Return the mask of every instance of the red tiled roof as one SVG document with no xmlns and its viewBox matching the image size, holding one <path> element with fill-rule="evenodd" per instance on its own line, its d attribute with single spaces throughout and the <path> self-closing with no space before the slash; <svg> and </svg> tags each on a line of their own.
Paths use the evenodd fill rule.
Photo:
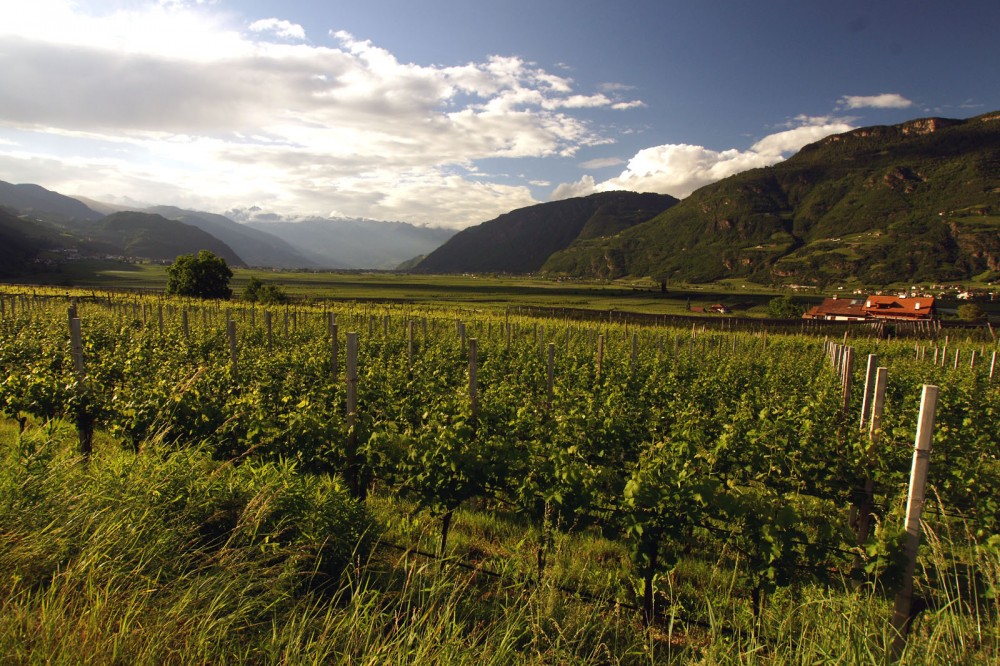
<svg viewBox="0 0 1000 666">
<path fill-rule="evenodd" d="M 928 318 L 932 316 L 934 301 L 934 297 L 918 297 L 902 298 L 894 296 L 869 296 L 865 301 L 864 306 L 865 312 L 874 317 L 911 318 Z"/>
<path fill-rule="evenodd" d="M 825 298 L 820 305 L 815 306 L 805 313 L 804 317 L 809 318 L 842 317 L 852 317 L 861 319 L 866 317 L 863 301 L 856 299 L 847 299 Z"/>
</svg>

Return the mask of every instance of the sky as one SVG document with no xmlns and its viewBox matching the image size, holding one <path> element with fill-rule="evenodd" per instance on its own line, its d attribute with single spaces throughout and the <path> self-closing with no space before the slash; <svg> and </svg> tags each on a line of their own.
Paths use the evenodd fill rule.
<svg viewBox="0 0 1000 666">
<path fill-rule="evenodd" d="M 683 198 L 699 187 L 746 169 L 774 164 L 828 134 L 929 116 L 965 118 L 1000 109 L 1000 3 L 993 0 L 690 0 L 0 0 L 0 181 L 38 184 L 61 193 L 113 203 L 172 205 L 217 213 L 272 214 L 289 220 L 311 216 L 356 217 L 463 229 L 527 205 L 608 190 L 654 191 Z"/>
</svg>

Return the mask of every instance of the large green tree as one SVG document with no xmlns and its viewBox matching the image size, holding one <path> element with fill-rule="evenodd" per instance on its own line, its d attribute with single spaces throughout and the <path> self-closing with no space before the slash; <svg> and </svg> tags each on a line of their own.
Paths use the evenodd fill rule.
<svg viewBox="0 0 1000 666">
<path fill-rule="evenodd" d="M 776 318 L 790 319 L 800 317 L 804 311 L 804 307 L 790 296 L 786 295 L 771 299 L 767 309 L 769 317 Z"/>
<path fill-rule="evenodd" d="M 167 294 L 208 299 L 228 299 L 233 295 L 228 281 L 234 276 L 224 259 L 206 250 L 202 250 L 196 255 L 190 254 L 178 256 L 174 262 L 167 270 Z"/>
</svg>

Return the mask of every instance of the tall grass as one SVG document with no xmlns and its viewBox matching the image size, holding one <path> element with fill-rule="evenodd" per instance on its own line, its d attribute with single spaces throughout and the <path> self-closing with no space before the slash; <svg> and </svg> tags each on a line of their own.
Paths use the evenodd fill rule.
<svg viewBox="0 0 1000 666">
<path fill-rule="evenodd" d="M 173 451 L 150 441 L 136 454 L 104 441 L 88 463 L 73 454 L 75 436 L 59 423 L 31 428 L 20 436 L 14 424 L 0 424 L 0 661 L 8 663 L 105 664 L 263 663 L 267 664 L 888 664 L 890 600 L 874 587 L 861 589 L 808 587 L 772 595 L 759 623 L 753 622 L 732 561 L 687 563 L 658 582 L 663 620 L 647 629 L 628 605 L 628 566 L 620 545 L 593 534 L 559 534 L 542 582 L 532 581 L 535 536 L 528 525 L 483 510 L 458 512 L 452 556 L 443 566 L 430 558 L 377 546 L 378 537 L 433 543 L 434 519 L 391 497 L 375 496 L 367 509 L 349 499 L 336 478 L 301 475 L 291 463 L 221 463 L 197 447 Z M 1000 543 L 977 538 L 958 521 L 933 524 L 924 541 L 917 592 L 929 605 L 916 619 L 902 664 L 988 664 L 1000 661 L 997 592 L 1000 588 Z M 582 598 L 564 589 L 577 584 L 596 592 L 598 599 Z M 500 578 L 457 566 L 461 562 L 500 570 Z"/>
</svg>

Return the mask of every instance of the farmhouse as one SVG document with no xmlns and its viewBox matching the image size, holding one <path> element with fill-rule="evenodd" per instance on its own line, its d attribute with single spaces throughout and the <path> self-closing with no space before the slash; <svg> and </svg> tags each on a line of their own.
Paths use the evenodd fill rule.
<svg viewBox="0 0 1000 666">
<path fill-rule="evenodd" d="M 864 306 L 865 302 L 860 299 L 840 299 L 835 297 L 824 299 L 820 305 L 815 306 L 803 314 L 803 318 L 836 321 L 864 321 L 867 317 Z"/>
<path fill-rule="evenodd" d="M 890 296 L 870 296 L 866 299 L 864 309 L 870 319 L 906 320 L 910 321 L 932 319 L 934 314 L 934 297 L 911 297 L 913 298 Z"/>
<path fill-rule="evenodd" d="M 864 299 L 848 299 L 828 298 L 819 305 L 815 306 L 803 314 L 803 318 L 836 321 L 898 320 L 911 321 L 932 319 L 934 315 L 934 297 L 869 296 Z"/>
</svg>

